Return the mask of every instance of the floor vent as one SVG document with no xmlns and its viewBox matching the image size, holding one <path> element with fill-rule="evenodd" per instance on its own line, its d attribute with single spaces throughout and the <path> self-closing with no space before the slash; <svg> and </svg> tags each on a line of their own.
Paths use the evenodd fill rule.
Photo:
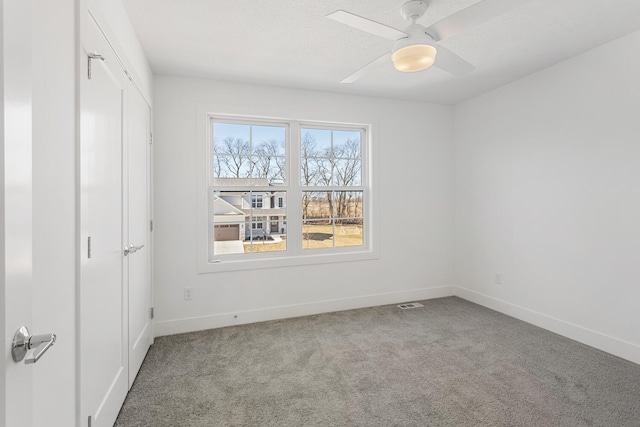
<svg viewBox="0 0 640 427">
<path fill-rule="evenodd" d="M 398 304 L 397 306 L 402 309 L 409 309 L 423 307 L 423 305 L 417 302 L 410 302 L 412 303 L 408 303 Z"/>
</svg>

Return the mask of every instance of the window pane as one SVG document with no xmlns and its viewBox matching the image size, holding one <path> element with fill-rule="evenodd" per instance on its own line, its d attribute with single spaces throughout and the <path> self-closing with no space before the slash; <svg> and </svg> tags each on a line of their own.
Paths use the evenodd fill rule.
<svg viewBox="0 0 640 427">
<path fill-rule="evenodd" d="M 286 251 L 286 191 L 280 191 L 276 193 L 266 192 L 236 191 L 212 191 L 214 219 L 213 248 L 213 255 L 261 252 Z M 283 207 L 271 207 L 271 201 L 273 197 L 281 198 L 283 202 Z"/>
<path fill-rule="evenodd" d="M 302 226 L 303 242 L 303 249 L 310 249 L 329 248 L 334 247 L 334 228 L 331 220 L 320 220 L 316 221 L 304 221 Z"/>
<path fill-rule="evenodd" d="M 317 129 L 301 128 L 301 144 L 303 148 L 301 151 L 308 157 L 315 157 L 319 156 L 330 157 L 332 150 L 332 130 Z"/>
<path fill-rule="evenodd" d="M 334 204 L 333 202 L 335 218 L 345 218 L 362 217 L 362 211 L 363 191 L 337 191 L 333 193 Z"/>
<path fill-rule="evenodd" d="M 285 156 L 286 144 L 286 128 L 283 126 L 252 126 L 252 160 L 253 166 L 252 177 L 256 179 L 266 179 L 266 185 L 277 183 L 284 183 L 286 180 L 286 160 Z M 254 182 L 254 185 L 265 185 L 263 184 Z"/>
<path fill-rule="evenodd" d="M 358 131 L 345 131 L 337 130 L 333 132 L 333 149 L 336 157 L 341 158 L 361 158 L 361 133 Z"/>
<path fill-rule="evenodd" d="M 224 178 L 243 179 L 248 179 L 251 175 L 251 160 L 249 156 L 231 155 L 218 155 L 214 157 L 214 179 Z M 235 181 L 227 181 L 231 183 Z"/>
<path fill-rule="evenodd" d="M 283 215 L 275 215 L 270 217 L 262 216 L 254 217 L 252 221 L 247 224 L 244 246 L 245 253 L 266 252 L 286 251 L 286 222 Z"/>
<path fill-rule="evenodd" d="M 363 234 L 363 222 L 361 218 L 344 218 L 335 220 L 335 246 L 339 247 L 362 246 L 364 241 Z"/>
<path fill-rule="evenodd" d="M 335 164 L 334 185 L 343 186 L 358 186 L 362 184 L 361 171 L 361 159 L 352 158 L 350 159 L 336 159 Z"/>
<path fill-rule="evenodd" d="M 213 250 L 214 255 L 244 253 L 244 248 L 240 236 L 244 231 L 244 224 L 236 223 L 214 223 Z"/>
<path fill-rule="evenodd" d="M 301 128 L 301 162 L 300 166 L 301 178 L 301 186 L 349 186 L 362 184 L 362 156 L 361 131 L 349 130 L 324 130 Z"/>
<path fill-rule="evenodd" d="M 334 160 L 328 158 L 320 157 L 313 159 L 316 165 L 316 169 L 318 178 L 316 185 L 323 185 L 327 186 L 335 184 L 334 167 Z"/>
<path fill-rule="evenodd" d="M 286 162 L 284 157 L 260 156 L 253 155 L 252 160 L 253 164 L 252 175 L 252 185 L 262 185 L 281 184 L 286 181 Z"/>
<path fill-rule="evenodd" d="M 213 229 L 213 242 L 212 249 L 214 257 L 219 255 L 244 253 L 244 248 L 242 242 L 245 232 L 245 213 L 242 209 L 243 203 L 243 194 L 239 192 L 212 192 Z"/>
<path fill-rule="evenodd" d="M 216 122 L 213 125 L 213 148 L 212 169 L 213 183 L 218 186 L 227 185 L 238 186 L 282 184 L 286 182 L 286 126 L 251 125 Z"/>
<path fill-rule="evenodd" d="M 250 133 L 250 126 L 229 124 L 214 123 L 213 146 L 214 155 L 242 155 L 247 156 L 251 154 Z"/>
<path fill-rule="evenodd" d="M 301 185 L 332 185 L 333 181 L 332 144 L 332 130 L 326 130 L 302 128 L 301 131 Z"/>
<path fill-rule="evenodd" d="M 301 159 L 301 184 L 304 186 L 325 186 L 334 185 L 336 178 L 334 175 L 334 160 L 324 157 L 310 157 Z"/>
<path fill-rule="evenodd" d="M 363 230 L 363 191 L 333 191 L 331 192 L 303 192 L 303 217 L 304 221 L 303 230 L 303 249 L 312 249 L 332 247 L 339 247 L 362 246 L 364 241 Z"/>
<path fill-rule="evenodd" d="M 252 142 L 253 154 L 275 156 L 285 156 L 285 148 L 286 128 L 283 126 L 252 126 Z"/>
<path fill-rule="evenodd" d="M 250 125 L 225 123 L 215 122 L 213 125 L 214 152 L 221 152 L 216 148 L 228 146 L 239 140 L 248 142 L 250 139 Z"/>
<path fill-rule="evenodd" d="M 329 219 L 332 217 L 333 205 L 332 192 L 303 192 L 302 208 L 303 219 Z"/>
</svg>

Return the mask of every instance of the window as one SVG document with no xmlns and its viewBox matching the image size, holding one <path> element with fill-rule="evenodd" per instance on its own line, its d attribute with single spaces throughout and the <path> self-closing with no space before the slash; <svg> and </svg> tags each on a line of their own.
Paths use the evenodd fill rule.
<svg viewBox="0 0 640 427">
<path fill-rule="evenodd" d="M 210 215 L 213 224 L 237 222 L 239 229 L 234 242 L 228 239 L 220 240 L 221 233 L 213 233 L 210 245 L 210 258 L 227 255 L 250 254 L 261 252 L 284 252 L 287 246 L 286 236 L 272 237 L 267 229 L 267 215 L 283 213 L 285 209 L 273 209 L 268 201 L 273 193 L 286 194 L 287 189 L 286 170 L 286 142 L 288 125 L 275 123 L 251 123 L 212 120 L 211 176 L 209 190 L 212 203 Z"/>
<path fill-rule="evenodd" d="M 362 258 L 348 255 L 371 253 L 370 199 L 367 164 L 368 126 L 321 123 L 307 123 L 290 120 L 267 120 L 209 116 L 209 139 L 207 156 L 208 192 L 208 260 L 218 267 L 207 271 L 225 270 L 220 264 L 243 262 L 243 268 L 250 267 L 244 261 L 268 260 L 258 266 L 283 265 L 314 259 L 314 255 L 323 255 L 314 262 L 336 261 Z M 292 261 L 282 265 L 279 259 Z"/>
<path fill-rule="evenodd" d="M 257 195 L 253 194 L 252 197 L 252 208 L 261 208 L 263 207 L 262 202 L 263 204 L 262 195 Z"/>
<path fill-rule="evenodd" d="M 363 215 L 362 208 L 364 189 L 362 185 L 362 132 L 354 130 L 339 130 L 319 128 L 301 128 L 301 156 L 302 220 L 303 249 L 314 249 L 363 245 Z"/>
</svg>

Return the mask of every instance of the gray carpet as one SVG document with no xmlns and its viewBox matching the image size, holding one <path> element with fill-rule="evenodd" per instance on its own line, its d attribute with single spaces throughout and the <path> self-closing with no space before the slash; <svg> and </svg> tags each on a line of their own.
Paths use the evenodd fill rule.
<svg viewBox="0 0 640 427">
<path fill-rule="evenodd" d="M 158 338 L 150 350 L 117 420 L 116 427 L 295 426 L 603 426 L 640 426 L 640 366 L 458 298 L 451 297 L 425 301 L 423 308 L 401 310 L 395 306 L 377 307 L 225 328 Z"/>
</svg>

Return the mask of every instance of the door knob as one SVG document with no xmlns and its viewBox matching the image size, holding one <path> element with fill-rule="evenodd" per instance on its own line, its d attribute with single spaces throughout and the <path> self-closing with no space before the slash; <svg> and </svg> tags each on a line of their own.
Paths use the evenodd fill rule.
<svg viewBox="0 0 640 427">
<path fill-rule="evenodd" d="M 15 362 L 19 362 L 23 360 L 27 354 L 28 350 L 35 349 L 31 356 L 25 360 L 25 364 L 32 364 L 37 362 L 42 356 L 56 341 L 56 336 L 54 333 L 38 335 L 31 335 L 27 327 L 22 325 L 14 335 L 12 346 L 12 357 Z"/>
<path fill-rule="evenodd" d="M 130 243 L 129 245 L 124 247 L 124 256 L 126 256 L 128 255 L 136 252 L 144 247 L 144 244 L 139 246 L 135 246 L 134 244 Z"/>
</svg>

